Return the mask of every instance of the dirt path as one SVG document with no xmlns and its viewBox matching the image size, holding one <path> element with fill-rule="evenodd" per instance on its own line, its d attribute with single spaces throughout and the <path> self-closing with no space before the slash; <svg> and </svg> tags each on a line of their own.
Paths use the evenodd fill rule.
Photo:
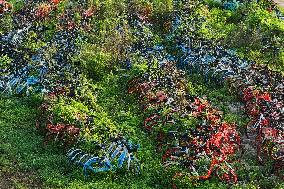
<svg viewBox="0 0 284 189">
<path fill-rule="evenodd" d="M 277 3 L 280 7 L 284 8 L 284 0 L 274 0 L 276 4 Z"/>
</svg>

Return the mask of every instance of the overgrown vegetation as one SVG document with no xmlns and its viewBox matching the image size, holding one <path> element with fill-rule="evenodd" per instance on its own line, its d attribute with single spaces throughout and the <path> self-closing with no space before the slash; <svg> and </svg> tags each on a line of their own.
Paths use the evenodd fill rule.
<svg viewBox="0 0 284 189">
<path fill-rule="evenodd" d="M 273 69 L 281 71 L 283 73 L 283 45 L 284 40 L 283 36 L 284 28 L 283 23 L 284 21 L 278 18 L 275 12 L 273 12 L 273 6 L 266 1 L 260 1 L 257 3 L 253 3 L 249 1 L 244 1 L 238 5 L 237 10 L 227 10 L 222 8 L 221 4 L 217 3 L 212 3 L 217 1 L 215 1 L 207 0 L 208 6 L 201 6 L 199 13 L 207 19 L 202 25 L 199 31 L 201 36 L 218 41 L 219 42 L 237 50 L 239 55 L 254 61 L 260 64 L 268 64 Z"/>
<path fill-rule="evenodd" d="M 216 45 L 236 50 L 239 57 L 254 61 L 259 65 L 265 64 L 275 71 L 284 73 L 284 21 L 279 18 L 271 2 L 265 1 L 254 2 L 248 1 L 223 1 L 207 0 L 203 1 L 135 0 L 117 1 L 113 0 L 99 1 L 92 0 L 84 1 L 52 0 L 35 2 L 30 0 L 12 1 L 0 1 L 0 53 L 0 188 L 279 188 L 283 188 L 283 166 L 278 173 L 274 172 L 275 161 L 270 159 L 263 166 L 258 163 L 256 147 L 246 141 L 247 126 L 252 120 L 247 108 L 250 104 L 243 103 L 243 96 L 228 82 L 205 77 L 200 67 L 189 70 L 182 66 L 181 61 L 187 54 L 186 47 L 182 43 L 208 44 L 210 52 Z M 213 171 L 208 177 L 200 176 L 192 177 L 192 165 L 183 164 L 165 167 L 163 160 L 168 147 L 172 147 L 174 140 L 159 140 L 159 134 L 181 128 L 178 132 L 185 132 L 191 129 L 195 132 L 200 125 L 210 125 L 205 117 L 184 116 L 185 108 L 174 114 L 169 113 L 170 108 L 179 106 L 170 104 L 168 109 L 155 107 L 145 110 L 145 105 L 155 105 L 157 100 L 154 96 L 159 93 L 159 98 L 187 98 L 208 100 L 205 104 L 209 107 L 205 114 L 219 110 L 218 115 L 223 122 L 218 125 L 228 125 L 229 131 L 236 125 L 236 133 L 240 136 L 241 144 L 236 152 L 231 152 L 233 157 L 212 165 L 222 173 Z M 140 144 L 140 149 L 135 154 L 141 165 L 141 175 L 136 175 L 127 171 L 126 166 L 117 171 L 94 174 L 84 179 L 82 170 L 67 161 L 66 152 L 72 147 L 80 148 L 91 154 L 97 154 L 96 146 L 121 134 L 136 144 Z M 167 73 L 162 77 L 162 65 L 169 61 L 176 62 L 173 65 L 186 70 L 182 82 L 160 83 L 151 88 L 150 92 L 141 90 L 140 100 L 134 95 L 129 95 L 130 81 L 141 75 L 142 81 L 135 83 L 136 87 L 152 81 L 157 75 L 159 79 L 170 77 L 174 72 Z M 159 123 L 153 135 L 144 128 L 146 121 L 153 112 L 163 115 L 172 115 L 177 123 L 169 127 L 163 123 Z M 205 158 L 193 164 L 206 175 L 208 163 Z M 269 92 L 278 98 L 281 91 L 270 86 Z M 281 75 L 271 81 L 276 85 L 284 79 Z M 205 134 L 214 142 L 215 130 Z M 261 81 L 259 93 L 264 94 Z M 66 126 L 62 132 L 56 126 Z M 215 71 L 211 75 L 223 76 Z M 205 150 L 208 156 L 212 155 Z M 233 172 L 233 177 L 228 176 Z"/>
</svg>

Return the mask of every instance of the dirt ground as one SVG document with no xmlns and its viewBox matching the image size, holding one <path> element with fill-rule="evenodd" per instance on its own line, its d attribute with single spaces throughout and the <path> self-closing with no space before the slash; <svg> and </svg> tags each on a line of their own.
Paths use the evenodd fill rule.
<svg viewBox="0 0 284 189">
<path fill-rule="evenodd" d="M 280 7 L 284 8 L 284 0 L 274 0 Z"/>
<path fill-rule="evenodd" d="M 19 189 L 17 188 L 26 189 L 31 189 L 29 188 L 38 189 L 43 188 L 43 186 L 39 178 L 33 173 L 12 172 L 0 172 L 0 188 L 3 189 Z"/>
</svg>

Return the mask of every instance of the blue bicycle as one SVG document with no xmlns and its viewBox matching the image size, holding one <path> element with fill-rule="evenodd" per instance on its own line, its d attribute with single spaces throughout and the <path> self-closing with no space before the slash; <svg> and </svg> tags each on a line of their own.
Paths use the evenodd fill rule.
<svg viewBox="0 0 284 189">
<path fill-rule="evenodd" d="M 139 145 L 134 145 L 130 142 L 124 139 L 116 139 L 111 143 L 107 149 L 101 145 L 102 149 L 106 152 L 102 157 L 90 155 L 86 153 L 80 149 L 70 149 L 67 154 L 69 161 L 82 167 L 83 167 L 83 171 L 86 178 L 89 174 L 90 171 L 95 174 L 97 173 L 110 171 L 114 171 L 117 169 L 121 169 L 126 162 L 127 164 L 127 169 L 137 174 L 140 174 L 140 166 L 138 160 L 134 155 L 134 152 L 137 152 Z"/>
</svg>

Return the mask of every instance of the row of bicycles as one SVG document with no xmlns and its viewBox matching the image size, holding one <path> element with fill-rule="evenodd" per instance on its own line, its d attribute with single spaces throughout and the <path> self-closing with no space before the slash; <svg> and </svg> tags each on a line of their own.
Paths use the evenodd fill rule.
<svg viewBox="0 0 284 189">
<path fill-rule="evenodd" d="M 221 85 L 227 85 L 232 94 L 236 94 L 244 104 L 246 114 L 251 120 L 246 127 L 246 134 L 248 138 L 255 141 L 258 159 L 260 163 L 264 164 L 269 161 L 273 161 L 274 170 L 276 174 L 283 178 L 284 146 L 284 101 L 284 78 L 282 74 L 271 70 L 265 65 L 259 65 L 241 58 L 237 56 L 235 51 L 227 49 L 219 45 L 213 44 L 209 41 L 188 36 L 177 36 L 176 48 L 179 54 L 176 58 L 178 63 L 178 67 L 190 73 L 198 73 L 203 75 L 205 82 L 214 83 Z M 181 21 L 183 19 L 179 17 Z"/>
<path fill-rule="evenodd" d="M 129 88 L 128 92 L 136 94 L 146 117 L 144 123 L 145 130 L 155 133 L 157 138 L 159 151 L 165 146 L 173 146 L 164 151 L 163 161 L 166 165 L 184 165 L 191 170 L 190 177 L 201 178 L 205 179 L 210 177 L 214 171 L 220 179 L 236 183 L 237 176 L 231 163 L 238 158 L 228 158 L 229 155 L 238 155 L 241 140 L 235 126 L 227 124 L 222 124 L 217 128 L 211 128 L 212 124 L 208 120 L 220 122 L 218 111 L 205 109 L 204 114 L 208 116 L 213 111 L 214 116 L 204 117 L 198 112 L 207 106 L 200 102 L 195 112 L 192 106 L 194 101 L 205 100 L 187 95 L 186 88 L 185 73 L 198 73 L 204 76 L 204 82 L 221 85 L 226 85 L 232 94 L 236 94 L 244 104 L 245 112 L 251 121 L 246 125 L 246 135 L 253 143 L 257 152 L 257 158 L 262 165 L 273 161 L 273 173 L 283 179 L 283 160 L 284 154 L 283 135 L 284 125 L 283 115 L 284 110 L 283 101 L 284 78 L 281 73 L 273 71 L 265 65 L 259 65 L 239 57 L 234 50 L 229 50 L 219 44 L 214 44 L 210 41 L 189 35 L 191 31 L 183 31 L 186 27 L 182 24 L 187 19 L 178 13 L 172 23 L 173 29 L 167 37 L 175 43 L 174 54 L 169 54 L 166 50 L 174 50 L 162 45 L 135 50 L 148 62 L 149 70 L 140 76 L 129 81 Z M 184 129 L 184 124 L 181 120 L 189 115 L 204 120 L 199 122 L 194 121 L 193 125 L 198 125 L 198 127 Z M 196 162 L 205 157 L 209 163 L 206 170 L 208 174 L 201 174 Z M 149 23 L 137 25 L 142 32 L 148 27 Z M 185 71 L 178 70 L 169 62 L 177 62 L 177 67 Z M 144 38 L 146 45 L 150 35 Z M 220 160 L 211 154 L 219 154 Z M 203 153 L 199 145 L 206 149 Z M 195 136 L 199 140 L 192 140 Z M 220 152 L 213 152 L 212 148 Z"/>
</svg>

